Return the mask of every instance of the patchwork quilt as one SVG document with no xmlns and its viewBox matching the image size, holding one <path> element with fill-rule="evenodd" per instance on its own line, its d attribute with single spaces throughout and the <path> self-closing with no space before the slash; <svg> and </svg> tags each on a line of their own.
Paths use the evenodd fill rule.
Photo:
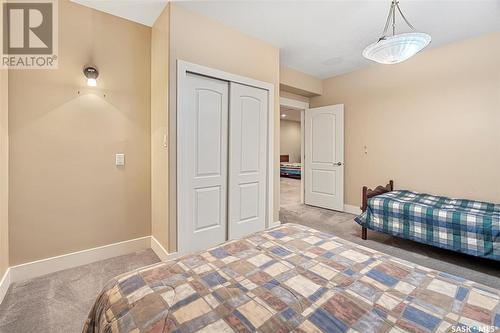
<svg viewBox="0 0 500 333">
<path fill-rule="evenodd" d="M 228 242 L 208 250 L 150 266 L 122 275 L 109 282 L 95 302 L 83 329 L 84 333 L 125 332 L 187 332 L 211 332 L 215 333 L 246 332 L 278 333 L 283 332 L 360 332 L 477 332 L 481 331 L 494 332 L 496 327 L 500 327 L 500 291 L 467 280 L 410 263 L 325 233 L 297 225 L 287 224 L 270 230 L 255 234 L 241 240 Z"/>
<path fill-rule="evenodd" d="M 355 219 L 357 223 L 369 229 L 427 244 L 467 254 L 496 260 L 500 260 L 500 204 L 495 204 L 469 200 L 454 199 L 401 190 L 390 192 L 370 198 L 366 212 Z"/>
</svg>

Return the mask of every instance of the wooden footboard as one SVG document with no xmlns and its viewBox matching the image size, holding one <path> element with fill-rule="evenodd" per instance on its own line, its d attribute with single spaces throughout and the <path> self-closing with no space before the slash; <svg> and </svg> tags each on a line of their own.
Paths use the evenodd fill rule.
<svg viewBox="0 0 500 333">
<path fill-rule="evenodd" d="M 367 209 L 367 203 L 369 198 L 382 194 L 389 192 L 394 190 L 394 184 L 393 180 L 390 180 L 388 184 L 384 186 L 379 185 L 374 189 L 370 189 L 366 186 L 363 187 L 362 192 L 362 204 L 361 209 L 364 213 Z M 368 239 L 367 238 L 367 229 L 366 227 L 362 227 L 361 238 L 364 240 Z"/>
</svg>

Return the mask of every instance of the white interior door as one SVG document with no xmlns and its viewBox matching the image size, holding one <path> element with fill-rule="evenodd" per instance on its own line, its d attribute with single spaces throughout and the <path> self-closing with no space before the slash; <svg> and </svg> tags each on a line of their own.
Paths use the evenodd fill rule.
<svg viewBox="0 0 500 333">
<path fill-rule="evenodd" d="M 182 92 L 182 102 L 178 118 L 178 190 L 179 248 L 182 252 L 186 252 L 204 249 L 225 241 L 227 237 L 227 192 L 228 124 L 229 82 L 187 73 L 185 87 Z"/>
<path fill-rule="evenodd" d="M 305 111 L 305 159 L 304 167 L 305 171 L 305 203 L 311 205 L 329 209 L 343 211 L 344 201 L 344 126 L 343 105 L 333 105 L 317 108 L 309 109 Z"/>
<path fill-rule="evenodd" d="M 229 174 L 229 239 L 240 238 L 253 232 L 265 229 L 266 219 L 266 189 L 267 169 L 266 165 L 267 143 L 268 91 L 231 82 L 230 87 L 230 107 L 229 124 L 230 134 L 229 143 Z"/>
</svg>

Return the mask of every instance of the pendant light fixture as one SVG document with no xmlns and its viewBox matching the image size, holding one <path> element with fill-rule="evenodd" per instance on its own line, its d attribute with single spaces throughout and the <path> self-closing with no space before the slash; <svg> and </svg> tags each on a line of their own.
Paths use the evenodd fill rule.
<svg viewBox="0 0 500 333">
<path fill-rule="evenodd" d="M 409 22 L 404 15 L 399 5 L 399 0 L 392 0 L 391 6 L 389 12 L 382 37 L 380 37 L 378 41 L 367 46 L 363 51 L 363 56 L 368 59 L 383 64 L 395 64 L 407 60 L 426 47 L 431 41 L 431 36 L 425 33 L 420 32 L 416 32 L 414 27 Z M 411 28 L 412 32 L 408 33 L 396 34 L 396 9 L 406 24 Z M 388 35 L 389 26 L 392 22 L 392 35 Z"/>
</svg>

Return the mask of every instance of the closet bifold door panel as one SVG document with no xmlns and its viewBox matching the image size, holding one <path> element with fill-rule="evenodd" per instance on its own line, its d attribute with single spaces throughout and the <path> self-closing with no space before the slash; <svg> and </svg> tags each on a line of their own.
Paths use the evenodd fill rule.
<svg viewBox="0 0 500 333">
<path fill-rule="evenodd" d="M 236 83 L 230 81 L 229 144 L 229 171 L 228 212 L 229 218 L 228 231 L 229 239 L 241 238 L 251 233 L 265 229 L 266 223 L 266 211 L 267 161 L 267 145 L 268 91 L 261 89 Z"/>
<path fill-rule="evenodd" d="M 178 181 L 178 219 L 179 245 L 183 252 L 201 250 L 223 242 L 227 239 L 227 192 L 228 174 L 227 170 L 228 160 L 228 126 L 229 82 L 194 74 L 186 73 L 186 84 L 182 93 L 185 102 L 179 112 L 186 113 L 178 118 L 178 150 L 177 155 L 179 160 Z"/>
</svg>

